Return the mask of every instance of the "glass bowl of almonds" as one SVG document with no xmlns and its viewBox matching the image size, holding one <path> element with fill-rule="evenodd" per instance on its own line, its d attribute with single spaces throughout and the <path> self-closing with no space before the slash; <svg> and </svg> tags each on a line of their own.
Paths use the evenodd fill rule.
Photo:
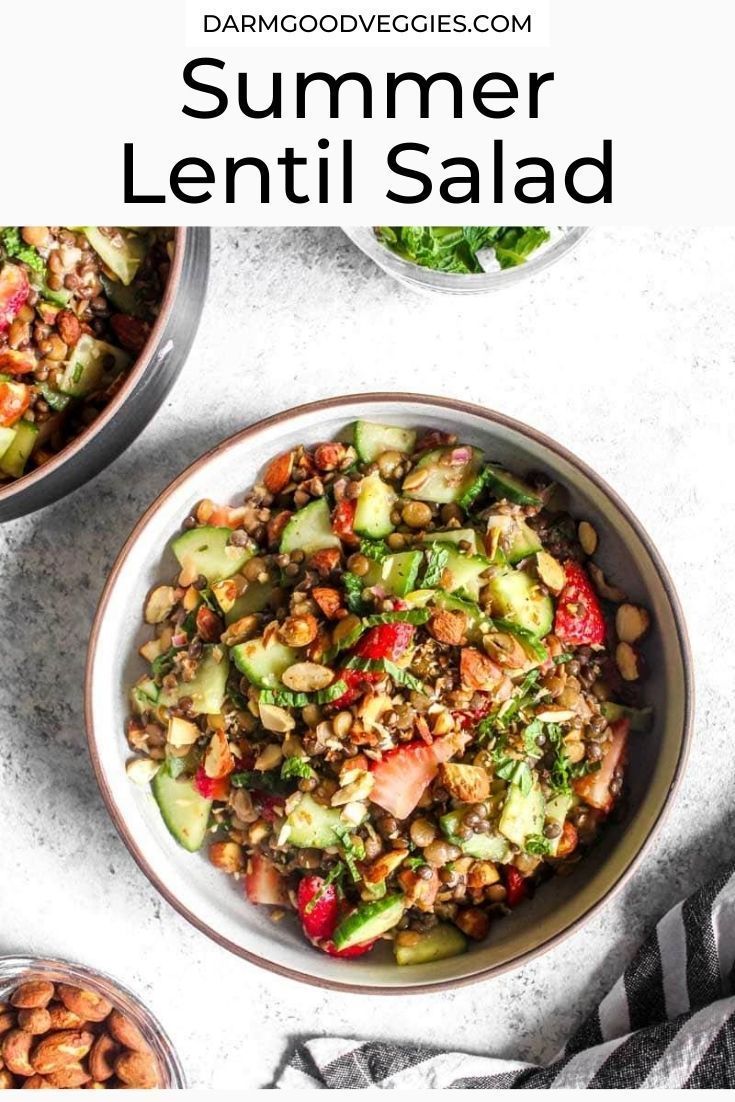
<svg viewBox="0 0 735 1102">
<path fill-rule="evenodd" d="M 79 965 L 60 960 L 16 956 L 0 958 L 0 1089 L 65 1089 L 88 1088 L 127 1089 L 185 1089 L 184 1074 L 173 1045 L 159 1023 L 137 997 L 108 976 Z"/>
</svg>

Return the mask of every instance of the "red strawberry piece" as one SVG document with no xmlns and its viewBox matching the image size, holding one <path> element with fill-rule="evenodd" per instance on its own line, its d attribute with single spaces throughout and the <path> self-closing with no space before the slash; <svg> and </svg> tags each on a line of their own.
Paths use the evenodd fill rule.
<svg viewBox="0 0 735 1102">
<path fill-rule="evenodd" d="M 369 684 L 379 681 L 382 674 L 375 672 L 347 669 L 339 672 L 339 679 L 347 685 L 347 691 L 331 703 L 331 707 L 337 710 L 347 707 L 362 695 L 366 690 Z"/>
<path fill-rule="evenodd" d="M 526 883 L 524 878 L 521 874 L 514 866 L 511 865 L 506 867 L 505 873 L 507 894 L 506 901 L 509 907 L 514 908 L 526 897 L 527 891 Z"/>
<path fill-rule="evenodd" d="M 451 739 L 438 739 L 430 745 L 418 740 L 385 753 L 381 761 L 369 763 L 375 784 L 370 794 L 370 800 L 400 820 L 407 818 L 417 805 L 423 793 L 436 775 L 440 763 L 449 759 L 457 750 L 457 742 Z"/>
<path fill-rule="evenodd" d="M 283 814 L 284 796 L 275 795 L 259 790 L 251 790 L 251 794 L 255 799 L 258 806 L 261 817 L 267 821 L 272 822 L 278 817 Z"/>
<path fill-rule="evenodd" d="M 228 798 L 230 791 L 230 784 L 229 777 L 217 778 L 210 778 L 206 773 L 203 765 L 200 765 L 194 778 L 194 787 L 201 796 L 207 799 L 220 800 L 224 800 Z"/>
<path fill-rule="evenodd" d="M 394 662 L 403 655 L 412 642 L 414 634 L 414 627 L 410 623 L 400 622 L 377 625 L 363 635 L 355 647 L 353 653 L 366 660 L 377 660 L 386 659 Z"/>
<path fill-rule="evenodd" d="M 148 327 L 143 321 L 130 315 L 116 314 L 110 317 L 110 324 L 119 342 L 126 350 L 137 353 L 143 349 L 148 336 Z"/>
<path fill-rule="evenodd" d="M 0 426 L 9 427 L 15 424 L 21 417 L 30 404 L 31 394 L 31 388 L 22 383 L 3 380 L 0 384 Z"/>
<path fill-rule="evenodd" d="M 359 539 L 353 531 L 354 520 L 356 509 L 356 501 L 344 500 L 337 504 L 332 514 L 331 523 L 333 532 L 345 543 L 355 546 L 359 544 Z"/>
<path fill-rule="evenodd" d="M 304 932 L 310 940 L 331 939 L 339 919 L 340 902 L 335 884 L 327 884 L 321 876 L 311 875 L 303 877 L 299 884 L 297 895 L 298 910 Z"/>
<path fill-rule="evenodd" d="M 615 802 L 610 786 L 617 768 L 625 764 L 630 722 L 626 719 L 621 719 L 611 725 L 612 738 L 602 759 L 599 770 L 577 779 L 573 782 L 574 791 L 591 806 L 605 813 L 609 813 Z"/>
<path fill-rule="evenodd" d="M 36 356 L 31 352 L 25 352 L 8 349 L 0 352 L 0 373 L 12 375 L 21 375 L 33 372 L 37 364 Z"/>
<path fill-rule="evenodd" d="M 245 877 L 245 890 L 248 900 L 253 903 L 274 906 L 288 905 L 289 901 L 284 878 L 273 863 L 261 853 L 257 851 L 251 855 Z"/>
<path fill-rule="evenodd" d="M 30 285 L 25 271 L 19 264 L 7 263 L 0 268 L 0 333 L 7 329 L 27 300 L 30 292 Z"/>
<path fill-rule="evenodd" d="M 566 583 L 557 600 L 554 633 L 561 642 L 570 645 L 604 645 L 606 632 L 604 619 L 598 598 L 584 569 L 576 562 L 570 560 L 564 564 Z"/>
<path fill-rule="evenodd" d="M 340 950 L 336 948 L 331 940 L 324 943 L 320 946 L 328 955 L 344 959 L 361 956 L 368 952 L 373 948 L 375 941 L 371 941 L 360 945 L 356 945 Z"/>
</svg>

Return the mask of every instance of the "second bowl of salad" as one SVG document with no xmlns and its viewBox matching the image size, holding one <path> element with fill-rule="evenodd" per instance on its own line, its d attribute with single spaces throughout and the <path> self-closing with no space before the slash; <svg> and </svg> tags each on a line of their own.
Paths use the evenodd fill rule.
<svg viewBox="0 0 735 1102">
<path fill-rule="evenodd" d="M 87 700 L 90 747 L 105 799 L 131 850 L 158 888 L 198 926 L 237 953 L 298 978 L 361 990 L 398 990 L 467 981 L 527 958 L 573 928 L 624 879 L 658 822 L 684 758 L 690 707 L 687 646 L 675 596 L 655 552 L 619 500 L 574 458 L 532 430 L 472 406 L 421 397 L 362 397 L 315 404 L 270 420 L 233 438 L 185 472 L 143 518 L 118 560 L 100 607 L 89 654 Z"/>
</svg>

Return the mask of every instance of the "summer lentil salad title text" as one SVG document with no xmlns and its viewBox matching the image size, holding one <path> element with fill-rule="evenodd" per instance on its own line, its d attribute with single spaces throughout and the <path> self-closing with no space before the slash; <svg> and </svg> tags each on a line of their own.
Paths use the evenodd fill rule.
<svg viewBox="0 0 735 1102">
<path fill-rule="evenodd" d="M 357 107 L 359 118 L 394 120 L 402 116 L 429 121 L 434 111 L 459 121 L 473 112 L 495 124 L 518 116 L 537 121 L 551 93 L 555 73 L 532 71 L 520 78 L 498 71 L 485 72 L 469 86 L 453 72 L 388 72 L 380 89 L 362 72 L 297 72 L 287 79 L 277 71 L 264 78 L 247 72 L 228 73 L 225 61 L 214 57 L 198 57 L 186 63 L 182 75 L 187 91 L 181 113 L 196 120 L 212 120 L 236 111 L 249 122 L 268 120 L 339 120 Z M 428 143 L 407 140 L 390 146 L 385 156 L 391 183 L 384 196 L 396 204 L 417 205 L 437 193 L 443 202 L 455 205 L 501 203 L 511 194 L 523 204 L 554 203 L 560 189 L 575 202 L 583 205 L 612 202 L 613 142 L 604 138 L 601 147 L 561 165 L 536 153 L 514 160 L 507 156 L 504 138 L 490 135 L 484 163 L 459 154 L 439 160 Z M 190 205 L 210 201 L 216 187 L 227 205 L 245 201 L 269 205 L 276 187 L 290 204 L 352 203 L 356 153 L 354 139 L 319 137 L 309 149 L 286 145 L 277 157 L 269 159 L 255 155 L 227 156 L 219 169 L 197 154 L 183 157 L 170 168 L 167 192 L 144 178 L 132 141 L 124 144 L 124 202 L 131 204 L 165 203 L 171 198 Z"/>
</svg>

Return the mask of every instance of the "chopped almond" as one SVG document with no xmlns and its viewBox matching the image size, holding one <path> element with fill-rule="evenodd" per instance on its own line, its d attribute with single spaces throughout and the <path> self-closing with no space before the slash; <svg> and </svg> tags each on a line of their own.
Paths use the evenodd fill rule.
<svg viewBox="0 0 735 1102">
<path fill-rule="evenodd" d="M 465 908 L 459 911 L 454 919 L 455 923 L 466 935 L 474 940 L 482 940 L 488 935 L 490 923 L 489 917 L 484 911 L 478 908 L 473 907 L 471 908 Z"/>
<path fill-rule="evenodd" d="M 488 798 L 490 789 L 488 773 L 480 766 L 444 763 L 439 766 L 439 782 L 454 798 L 464 803 L 474 803 Z"/>
<path fill-rule="evenodd" d="M 466 635 L 468 619 L 465 613 L 461 611 L 437 610 L 432 615 L 427 625 L 427 629 L 430 635 L 439 642 L 449 645 L 460 646 L 466 643 Z"/>
<path fill-rule="evenodd" d="M 319 586 L 313 588 L 310 592 L 311 597 L 327 619 L 333 620 L 338 618 L 338 614 L 342 607 L 341 596 L 338 590 L 331 587 Z"/>
<path fill-rule="evenodd" d="M 462 648 L 460 659 L 460 673 L 462 686 L 474 690 L 492 692 L 498 688 L 502 682 L 504 677 L 502 669 L 476 648 Z"/>
</svg>

